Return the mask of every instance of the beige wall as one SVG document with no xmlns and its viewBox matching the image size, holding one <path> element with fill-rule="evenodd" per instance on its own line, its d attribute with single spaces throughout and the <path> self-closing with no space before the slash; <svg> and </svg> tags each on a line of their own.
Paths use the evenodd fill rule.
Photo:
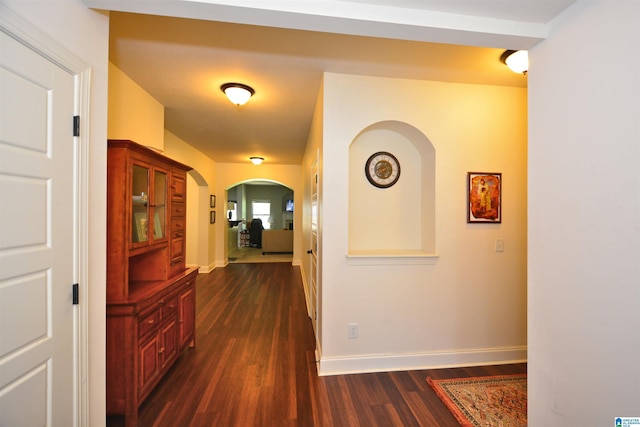
<svg viewBox="0 0 640 427">
<path fill-rule="evenodd" d="M 324 75 L 322 206 L 321 210 L 322 284 L 322 354 L 320 369 L 323 374 L 354 371 L 410 369 L 414 367 L 506 362 L 526 359 L 526 319 L 527 89 L 333 74 Z M 349 160 L 351 142 L 368 126 L 387 120 L 404 122 L 423 133 L 435 147 L 436 171 L 435 178 L 436 252 L 440 257 L 431 265 L 381 258 L 368 259 L 369 265 L 351 265 L 346 258 L 348 254 Z M 501 172 L 503 179 L 503 220 L 501 224 L 466 224 L 466 172 Z M 360 338 L 349 340 L 346 329 L 351 322 L 359 324 Z M 504 239 L 505 249 L 501 254 L 494 251 L 496 238 Z M 402 186 L 413 185 L 415 197 L 421 197 L 420 183 L 402 182 Z M 387 227 L 384 220 L 368 230 L 374 234 L 377 227 Z M 376 200 L 371 200 L 372 216 L 375 212 Z"/>
<path fill-rule="evenodd" d="M 164 106 L 156 100 L 112 63 L 109 63 L 109 91 L 108 114 L 108 139 L 126 139 L 134 141 L 142 145 L 148 146 L 164 151 Z"/>
</svg>

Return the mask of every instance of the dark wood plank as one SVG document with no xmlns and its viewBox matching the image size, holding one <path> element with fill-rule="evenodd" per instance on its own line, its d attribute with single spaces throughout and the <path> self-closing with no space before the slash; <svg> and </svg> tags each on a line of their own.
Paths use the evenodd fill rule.
<svg viewBox="0 0 640 427">
<path fill-rule="evenodd" d="M 175 365 L 140 408 L 140 427 L 157 426 L 183 426 L 200 427 L 223 426 L 373 426 L 457 426 L 454 418 L 426 383 L 426 377 L 447 378 L 520 373 L 527 372 L 525 364 L 318 377 L 315 363 L 315 341 L 306 309 L 299 269 L 287 263 L 259 263 L 255 264 L 233 264 L 197 278 L 196 348 L 184 351 Z M 114 416 L 107 419 L 107 427 L 123 426 L 123 417 Z"/>
</svg>

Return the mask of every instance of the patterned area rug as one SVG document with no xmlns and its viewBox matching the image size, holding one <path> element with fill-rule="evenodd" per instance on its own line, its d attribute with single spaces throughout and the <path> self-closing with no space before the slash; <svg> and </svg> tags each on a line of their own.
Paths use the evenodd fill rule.
<svg viewBox="0 0 640 427">
<path fill-rule="evenodd" d="M 463 427 L 485 427 L 489 426 L 504 427 L 527 427 L 527 374 L 510 375 L 437 380 L 429 377 L 427 381 L 439 397 Z"/>
</svg>

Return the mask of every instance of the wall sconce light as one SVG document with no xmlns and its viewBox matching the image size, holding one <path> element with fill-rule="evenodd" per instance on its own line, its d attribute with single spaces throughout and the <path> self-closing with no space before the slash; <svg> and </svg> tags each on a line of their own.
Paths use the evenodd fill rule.
<svg viewBox="0 0 640 427">
<path fill-rule="evenodd" d="M 221 89 L 232 103 L 238 106 L 241 106 L 248 102 L 248 101 L 255 93 L 254 89 L 249 86 L 239 83 L 226 83 L 221 86 Z"/>
<path fill-rule="evenodd" d="M 505 64 L 510 69 L 514 72 L 523 74 L 527 74 L 529 62 L 528 61 L 528 51 L 524 50 L 507 50 L 500 56 L 500 61 Z"/>
<path fill-rule="evenodd" d="M 262 157 L 250 157 L 251 162 L 255 165 L 259 165 L 263 162 L 264 158 Z"/>
</svg>

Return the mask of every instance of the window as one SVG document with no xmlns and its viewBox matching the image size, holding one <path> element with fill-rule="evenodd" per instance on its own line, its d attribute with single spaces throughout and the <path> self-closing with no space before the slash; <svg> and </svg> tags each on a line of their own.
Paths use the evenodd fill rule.
<svg viewBox="0 0 640 427">
<path fill-rule="evenodd" d="M 252 204 L 252 210 L 253 218 L 257 218 L 261 219 L 264 229 L 270 229 L 271 224 L 270 219 L 271 215 L 270 210 L 271 205 L 270 201 L 265 201 L 255 200 L 251 202 Z"/>
</svg>

